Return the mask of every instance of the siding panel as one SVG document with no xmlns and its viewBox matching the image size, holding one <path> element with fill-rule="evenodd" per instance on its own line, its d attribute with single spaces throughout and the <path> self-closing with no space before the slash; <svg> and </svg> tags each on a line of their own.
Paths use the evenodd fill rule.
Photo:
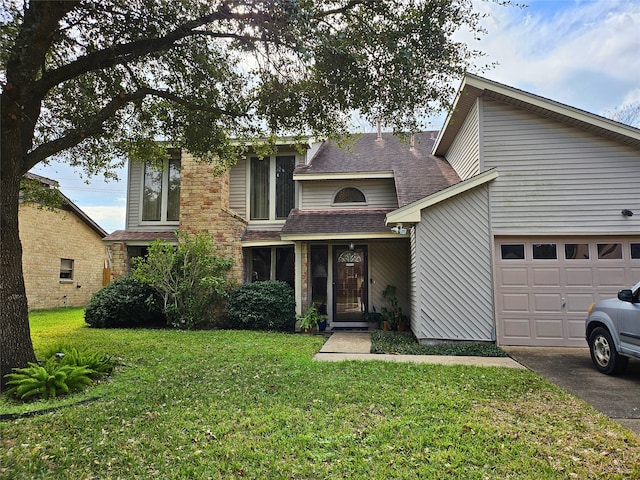
<svg viewBox="0 0 640 480">
<path fill-rule="evenodd" d="M 489 341 L 494 340 L 493 294 L 491 272 L 491 255 L 488 204 L 488 186 L 482 186 L 422 212 L 422 220 L 416 227 L 417 252 L 416 256 L 419 322 L 413 324 L 415 334 L 421 340 L 468 340 Z"/>
<path fill-rule="evenodd" d="M 620 213 L 623 208 L 632 208 L 640 203 L 640 151 L 557 122 L 490 99 L 484 99 L 482 108 L 483 164 L 487 169 L 498 167 L 500 176 L 491 187 L 492 225 L 495 233 L 521 231 L 525 229 L 530 232 L 583 233 L 640 232 L 640 217 L 623 217 Z"/>
<path fill-rule="evenodd" d="M 479 159 L 480 155 L 479 150 L 479 105 L 477 101 L 470 111 L 461 129 L 446 155 L 448 161 L 463 181 L 479 173 Z"/>
<path fill-rule="evenodd" d="M 378 180 L 348 181 L 307 181 L 301 182 L 302 194 L 302 202 L 301 209 L 308 210 L 314 210 L 330 208 L 347 208 L 349 204 L 332 205 L 334 196 L 341 188 L 348 187 L 354 187 L 360 189 L 364 194 L 369 208 L 398 208 L 396 191 L 393 179 L 380 179 Z"/>
<path fill-rule="evenodd" d="M 409 314 L 409 248 L 408 241 L 404 240 L 378 241 L 369 243 L 369 257 L 370 261 L 369 270 L 369 308 L 375 307 L 379 313 L 382 307 L 391 308 L 382 297 L 382 292 L 388 284 L 396 285 L 398 302 L 404 313 Z"/>
<path fill-rule="evenodd" d="M 241 158 L 237 162 L 230 170 L 229 175 L 229 208 L 245 219 L 248 218 L 247 209 L 248 192 L 247 191 L 247 162 L 245 158 Z"/>
</svg>

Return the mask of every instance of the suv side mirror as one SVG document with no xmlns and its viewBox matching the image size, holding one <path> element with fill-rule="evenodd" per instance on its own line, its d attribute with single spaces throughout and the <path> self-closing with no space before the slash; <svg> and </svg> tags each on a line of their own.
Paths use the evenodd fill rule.
<svg viewBox="0 0 640 480">
<path fill-rule="evenodd" d="M 634 298 L 632 290 L 624 289 L 625 290 L 620 290 L 618 293 L 618 299 L 621 301 L 633 303 Z"/>
</svg>

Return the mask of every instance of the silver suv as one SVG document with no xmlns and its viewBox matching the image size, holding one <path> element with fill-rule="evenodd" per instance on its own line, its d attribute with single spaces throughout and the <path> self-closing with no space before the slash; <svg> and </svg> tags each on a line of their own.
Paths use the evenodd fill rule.
<svg viewBox="0 0 640 480">
<path fill-rule="evenodd" d="M 601 300 L 589 307 L 586 323 L 586 338 L 589 345 L 592 360 L 596 368 L 601 372 L 607 374 L 622 373 L 626 368 L 630 357 L 640 359 L 640 282 L 631 289 L 621 290 L 616 298 Z"/>
</svg>

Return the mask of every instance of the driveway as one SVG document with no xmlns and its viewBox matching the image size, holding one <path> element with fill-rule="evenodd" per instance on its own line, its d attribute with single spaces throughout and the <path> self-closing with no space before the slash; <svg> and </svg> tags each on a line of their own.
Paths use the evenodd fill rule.
<svg viewBox="0 0 640 480">
<path fill-rule="evenodd" d="M 631 359 L 624 375 L 610 376 L 599 373 L 592 364 L 588 348 L 523 347 L 501 347 L 515 360 L 531 370 L 536 372 L 573 395 L 585 401 L 601 412 L 640 435 L 640 361 Z"/>
</svg>

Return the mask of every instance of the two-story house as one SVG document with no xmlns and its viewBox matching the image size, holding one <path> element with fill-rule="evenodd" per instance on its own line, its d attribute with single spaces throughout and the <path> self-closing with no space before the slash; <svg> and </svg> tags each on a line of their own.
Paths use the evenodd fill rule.
<svg viewBox="0 0 640 480">
<path fill-rule="evenodd" d="M 210 168 L 176 152 L 161 172 L 142 164 L 130 164 L 127 227 L 105 238 L 123 272 L 128 257 L 142 253 L 151 240 L 159 238 L 175 241 L 174 230 L 210 233 L 225 255 L 236 259 L 235 275 L 244 282 L 280 278 L 294 286 L 299 312 L 312 303 L 326 307 L 332 328 L 364 326 L 362 312 L 385 306 L 381 293 L 388 283 L 396 286 L 400 305 L 409 314 L 412 330 L 421 341 L 444 340 L 496 341 L 505 345 L 585 345 L 582 322 L 588 305 L 640 279 L 640 220 L 629 214 L 640 205 L 640 131 L 565 105 L 469 74 L 463 81 L 456 102 L 441 131 L 419 133 L 403 142 L 389 134 L 363 134 L 345 148 L 329 141 L 309 143 L 303 151 L 283 139 L 276 154 L 263 160 L 249 154 L 222 176 L 214 178 Z"/>
</svg>

